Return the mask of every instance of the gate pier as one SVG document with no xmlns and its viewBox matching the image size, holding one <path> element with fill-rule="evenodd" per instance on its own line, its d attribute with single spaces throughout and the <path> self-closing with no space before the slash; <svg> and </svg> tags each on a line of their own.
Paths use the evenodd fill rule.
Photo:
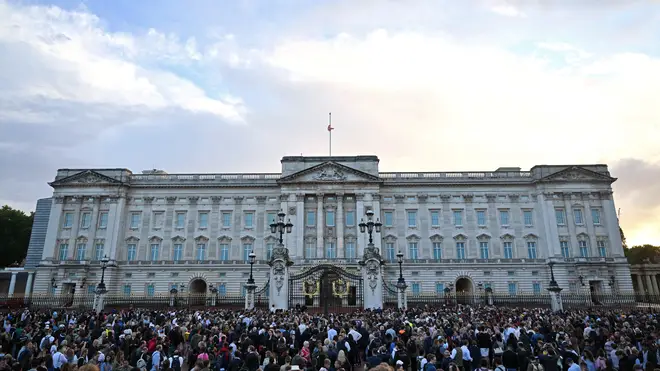
<svg viewBox="0 0 660 371">
<path fill-rule="evenodd" d="M 289 308 L 289 300 L 290 296 L 289 287 L 289 268 L 294 262 L 290 259 L 288 250 L 281 242 L 273 251 L 271 259 L 269 263 L 270 267 L 270 276 L 273 283 L 273 288 L 269 290 L 269 304 L 271 308 L 286 310 Z"/>
<path fill-rule="evenodd" d="M 363 267 L 362 271 L 364 283 L 364 309 L 383 309 L 383 291 L 382 266 L 384 262 L 378 250 L 373 243 L 369 243 L 369 245 L 365 248 L 363 260 L 359 263 Z"/>
</svg>

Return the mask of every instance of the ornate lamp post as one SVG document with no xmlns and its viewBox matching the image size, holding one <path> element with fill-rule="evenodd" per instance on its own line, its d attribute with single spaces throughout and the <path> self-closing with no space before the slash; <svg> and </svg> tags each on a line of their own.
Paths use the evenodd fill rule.
<svg viewBox="0 0 660 371">
<path fill-rule="evenodd" d="M 284 245 L 284 233 L 291 233 L 293 225 L 290 220 L 285 221 L 286 214 L 281 210 L 278 214 L 278 218 L 269 225 L 273 234 L 279 233 L 279 243 L 273 250 L 271 257 L 268 263 L 270 267 L 270 275 L 271 281 L 274 285 L 274 290 L 270 290 L 269 306 L 278 309 L 287 310 L 289 305 L 288 280 L 288 267 L 292 265 L 293 261 L 289 257 L 288 249 Z M 254 307 L 254 290 L 251 295 L 246 295 L 246 308 L 250 309 Z"/>
<path fill-rule="evenodd" d="M 291 233 L 293 225 L 289 219 L 285 224 L 284 219 L 286 215 L 282 210 L 278 214 L 278 219 L 276 222 L 274 219 L 272 225 L 270 223 L 271 233 L 276 234 L 274 233 L 279 233 L 279 244 L 283 246 L 283 237 L 284 233 Z"/>
<path fill-rule="evenodd" d="M 254 295 L 256 287 L 255 281 L 253 275 L 253 267 L 255 263 L 256 258 L 256 254 L 252 250 L 248 255 L 250 267 L 250 275 L 247 281 L 246 288 L 247 291 L 246 298 L 245 308 L 249 310 L 254 309 Z M 282 240 L 282 232 L 280 232 L 280 240 Z M 285 224 L 285 228 L 287 228 Z"/>
<path fill-rule="evenodd" d="M 97 286 L 96 291 L 95 306 L 95 310 L 97 313 L 101 312 L 104 308 L 104 299 L 107 292 L 106 286 L 104 281 L 105 271 L 107 268 L 109 261 L 109 259 L 106 254 L 101 260 L 101 265 L 102 273 L 101 280 Z"/>
<path fill-rule="evenodd" d="M 254 251 L 251 251 L 248 256 L 249 258 L 250 270 L 250 274 L 249 278 L 247 282 L 249 284 L 254 285 L 255 283 L 253 276 L 253 266 L 255 263 L 256 257 L 256 253 L 255 255 Z"/>
<path fill-rule="evenodd" d="M 212 295 L 211 298 L 211 306 L 215 307 L 217 302 L 217 298 L 218 290 L 212 283 L 209 288 L 210 291 Z"/>
<path fill-rule="evenodd" d="M 170 294 L 170 307 L 174 307 L 175 305 L 175 300 L 178 293 L 177 286 L 175 283 L 170 290 L 169 292 Z"/>
<path fill-rule="evenodd" d="M 563 305 L 561 295 L 562 287 L 561 289 L 555 279 L 554 272 L 553 268 L 556 263 L 551 261 L 548 265 L 550 269 L 551 279 L 549 283 L 549 287 L 547 289 L 551 295 L 551 307 L 553 311 L 563 311 Z M 582 280 L 581 275 L 579 280 Z"/>
<path fill-rule="evenodd" d="M 407 286 L 402 271 L 403 258 L 403 254 L 400 250 L 397 255 L 397 261 L 399 265 L 399 277 L 397 283 L 397 287 L 399 291 L 398 302 L 398 309 L 405 309 L 407 305 L 406 290 Z"/>
<path fill-rule="evenodd" d="M 367 222 L 364 221 L 364 219 L 361 219 L 361 223 L 359 223 L 360 232 L 363 233 L 367 232 L 369 237 L 369 246 L 371 247 L 373 244 L 373 240 L 372 236 L 374 229 L 376 233 L 380 233 L 382 225 L 378 218 L 374 223 L 373 218 L 374 213 L 371 209 L 366 212 Z"/>
</svg>

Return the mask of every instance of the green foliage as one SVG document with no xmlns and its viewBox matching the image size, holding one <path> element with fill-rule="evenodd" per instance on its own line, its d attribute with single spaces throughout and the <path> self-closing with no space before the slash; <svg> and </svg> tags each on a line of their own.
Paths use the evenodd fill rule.
<svg viewBox="0 0 660 371">
<path fill-rule="evenodd" d="M 647 260 L 652 263 L 653 263 L 660 258 L 660 246 L 655 246 L 648 244 L 638 246 L 634 246 L 630 248 L 625 249 L 624 252 L 630 264 L 643 264 Z"/>
<path fill-rule="evenodd" d="M 32 228 L 34 213 L 27 214 L 20 210 L 14 209 L 6 205 L 0 209 L 0 250 L 3 254 L 0 254 L 0 267 L 6 267 L 15 262 L 21 263 L 26 256 Z"/>
<path fill-rule="evenodd" d="M 628 249 L 628 248 L 625 235 L 621 227 L 619 227 L 621 240 L 622 241 L 622 245 L 624 249 L 624 251 Z"/>
</svg>

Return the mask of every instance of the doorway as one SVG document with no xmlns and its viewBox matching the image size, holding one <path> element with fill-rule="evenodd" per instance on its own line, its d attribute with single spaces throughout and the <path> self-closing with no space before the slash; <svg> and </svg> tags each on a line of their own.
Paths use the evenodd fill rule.
<svg viewBox="0 0 660 371">
<path fill-rule="evenodd" d="M 462 304 L 471 304 L 473 300 L 473 284 L 471 280 L 466 277 L 462 277 L 457 280 L 455 285 L 456 289 L 456 293 L 457 303 Z"/>
<path fill-rule="evenodd" d="M 189 301 L 190 299 L 189 305 L 201 306 L 205 305 L 206 302 L 207 284 L 205 280 L 198 278 L 190 282 L 189 289 Z"/>
<path fill-rule="evenodd" d="M 64 301 L 64 305 L 65 307 L 69 307 L 73 306 L 74 299 L 75 295 L 76 284 L 74 283 L 64 283 L 62 286 L 62 296 Z"/>
<path fill-rule="evenodd" d="M 602 305 L 602 281 L 589 281 L 589 286 L 591 301 L 596 305 Z"/>
</svg>

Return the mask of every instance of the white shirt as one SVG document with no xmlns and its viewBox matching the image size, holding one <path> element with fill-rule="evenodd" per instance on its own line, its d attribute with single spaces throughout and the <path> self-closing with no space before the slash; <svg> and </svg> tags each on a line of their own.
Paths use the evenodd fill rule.
<svg viewBox="0 0 660 371">
<path fill-rule="evenodd" d="M 180 356 L 178 357 L 180 364 L 180 366 L 183 366 L 184 362 L 183 358 Z M 175 358 L 171 357 L 169 359 L 169 367 L 172 368 L 172 364 L 174 359 Z"/>
<path fill-rule="evenodd" d="M 360 333 L 353 329 L 352 328 L 349 332 L 349 336 L 350 334 L 356 342 L 360 340 L 362 336 Z"/>
<path fill-rule="evenodd" d="M 333 340 L 336 335 L 337 335 L 337 331 L 333 328 L 332 327 L 329 331 L 328 329 L 328 338 L 329 340 Z"/>
<path fill-rule="evenodd" d="M 64 364 L 68 362 L 68 361 L 65 355 L 58 351 L 59 352 L 54 353 L 53 356 L 53 368 L 57 369 L 61 368 Z"/>
</svg>

